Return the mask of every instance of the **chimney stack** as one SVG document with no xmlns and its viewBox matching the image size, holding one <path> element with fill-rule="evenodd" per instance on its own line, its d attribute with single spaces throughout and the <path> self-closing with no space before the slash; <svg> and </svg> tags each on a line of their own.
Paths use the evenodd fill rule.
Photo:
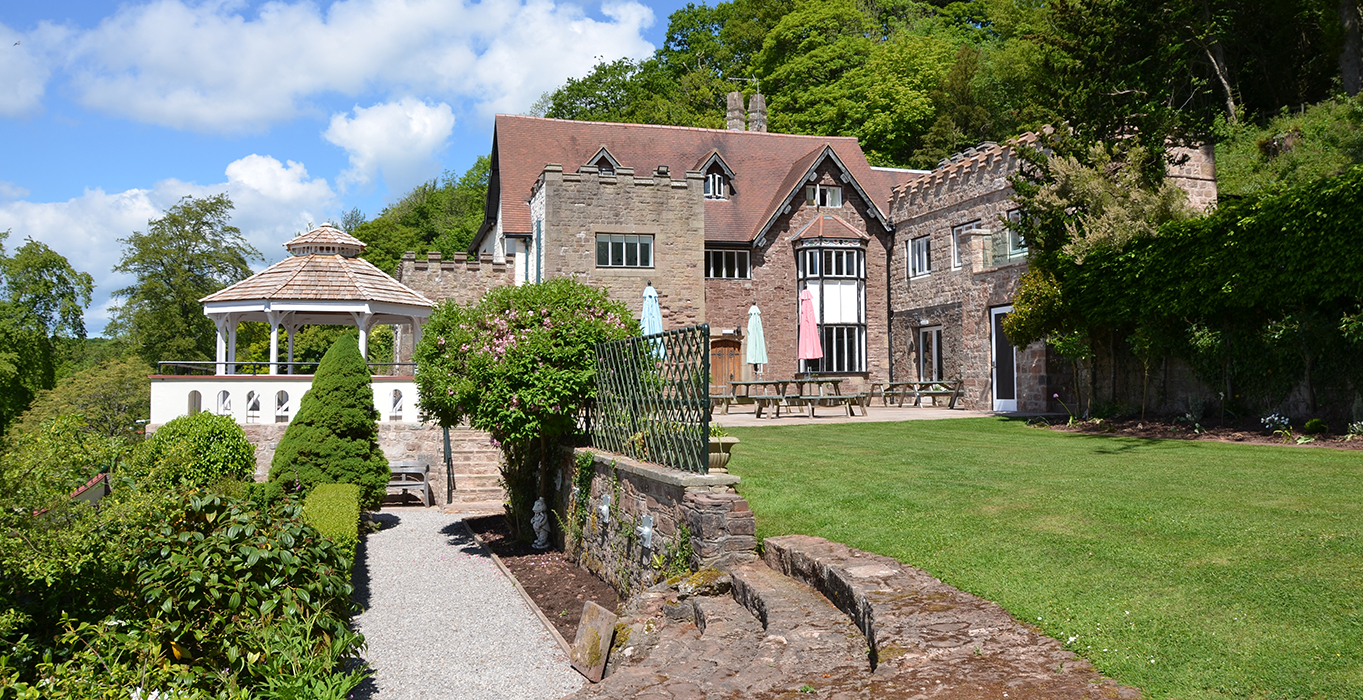
<svg viewBox="0 0 1363 700">
<path fill-rule="evenodd" d="M 745 129 L 743 107 L 743 97 L 741 92 L 730 92 L 727 96 L 727 110 L 726 121 L 728 130 L 742 131 Z"/>
<path fill-rule="evenodd" d="M 749 101 L 748 114 L 748 130 L 755 132 L 767 132 L 767 109 L 764 97 L 759 93 L 754 92 Z"/>
</svg>

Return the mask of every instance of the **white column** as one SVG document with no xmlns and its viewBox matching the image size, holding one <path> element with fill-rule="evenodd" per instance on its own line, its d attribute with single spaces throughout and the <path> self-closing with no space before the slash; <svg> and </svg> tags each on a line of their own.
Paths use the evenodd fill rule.
<svg viewBox="0 0 1363 700">
<path fill-rule="evenodd" d="M 222 375 L 227 373 L 227 366 L 226 368 L 227 356 L 226 321 L 224 316 L 215 314 L 210 317 L 214 322 L 216 329 L 216 365 L 215 374 Z"/>
<path fill-rule="evenodd" d="M 227 348 L 228 355 L 227 360 L 227 374 L 236 374 L 236 367 L 235 363 L 237 339 L 238 320 L 233 314 L 227 314 L 228 333 Z"/>
<path fill-rule="evenodd" d="M 269 375 L 278 375 L 278 334 L 280 318 L 277 313 L 270 311 L 266 313 L 267 321 L 270 325 L 270 364 Z"/>
<path fill-rule="evenodd" d="M 287 340 L 288 375 L 294 374 L 294 335 L 297 327 L 294 325 L 286 325 Z"/>
<path fill-rule="evenodd" d="M 424 319 L 417 317 L 412 317 L 412 342 L 413 348 L 409 360 L 415 364 L 415 352 L 417 345 L 421 340 L 422 336 L 423 324 Z"/>
<path fill-rule="evenodd" d="M 356 320 L 359 333 L 359 349 L 363 359 L 367 362 L 367 345 L 369 329 L 372 323 L 373 314 L 368 312 L 361 313 L 352 313 Z"/>
</svg>

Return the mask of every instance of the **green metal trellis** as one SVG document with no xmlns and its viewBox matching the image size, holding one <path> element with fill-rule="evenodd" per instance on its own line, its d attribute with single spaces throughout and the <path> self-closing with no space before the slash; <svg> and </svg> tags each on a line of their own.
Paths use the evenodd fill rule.
<svg viewBox="0 0 1363 700">
<path fill-rule="evenodd" d="M 707 473 L 710 412 L 709 392 L 710 360 L 708 323 L 651 335 L 596 345 L 596 401 L 591 423 L 592 445 L 597 448 L 687 471 Z"/>
</svg>

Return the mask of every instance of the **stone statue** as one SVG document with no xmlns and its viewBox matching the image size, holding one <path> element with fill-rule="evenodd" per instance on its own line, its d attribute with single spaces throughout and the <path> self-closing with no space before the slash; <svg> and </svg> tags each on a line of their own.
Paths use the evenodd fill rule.
<svg viewBox="0 0 1363 700">
<path fill-rule="evenodd" d="M 531 525 L 536 534 L 536 539 L 532 545 L 533 549 L 542 550 L 549 548 L 550 527 L 546 513 L 547 507 L 544 498 L 540 497 L 533 505 L 533 515 L 531 519 Z"/>
</svg>

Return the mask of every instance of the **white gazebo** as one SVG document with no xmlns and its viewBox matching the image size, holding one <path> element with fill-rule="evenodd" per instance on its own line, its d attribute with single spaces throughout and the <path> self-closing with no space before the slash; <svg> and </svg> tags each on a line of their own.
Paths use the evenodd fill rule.
<svg viewBox="0 0 1363 700">
<path fill-rule="evenodd" d="M 368 333 L 376 324 L 410 325 L 414 342 L 420 339 L 421 329 L 431 312 L 434 303 L 357 256 L 367 247 L 363 242 L 330 225 L 323 225 L 284 244 L 291 256 L 249 278 L 201 299 L 205 313 L 217 326 L 217 374 L 233 374 L 238 324 L 248 321 L 269 323 L 271 330 L 270 374 L 279 374 L 279 328 L 287 333 L 287 373 L 293 374 L 293 335 L 302 325 L 353 325 L 358 329 L 360 352 L 367 356 Z"/>
<path fill-rule="evenodd" d="M 176 417 L 204 410 L 233 417 L 239 423 L 288 423 L 302 395 L 311 387 L 311 372 L 297 373 L 293 350 L 294 334 L 304 325 L 353 325 L 358 329 L 360 350 L 366 355 L 369 331 L 377 324 L 409 326 L 414 348 L 434 303 L 357 256 L 365 249 L 365 243 L 330 225 L 323 225 L 284 244 L 290 256 L 245 280 L 201 299 L 205 313 L 217 326 L 216 362 L 163 362 L 173 373 L 152 375 L 150 423 L 160 425 Z M 375 407 L 382 421 L 413 421 L 420 417 L 412 363 L 393 363 L 391 372 L 373 372 Z M 235 361 L 238 324 L 250 321 L 268 323 L 271 330 L 270 363 L 254 363 L 247 367 Z M 279 332 L 282 327 L 287 335 L 286 361 L 280 362 Z"/>
</svg>

